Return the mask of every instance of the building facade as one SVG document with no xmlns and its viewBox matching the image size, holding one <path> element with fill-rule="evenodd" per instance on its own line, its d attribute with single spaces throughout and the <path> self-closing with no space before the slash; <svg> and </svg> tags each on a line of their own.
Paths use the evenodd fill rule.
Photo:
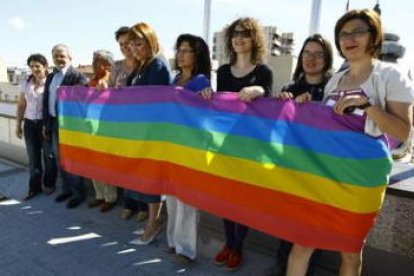
<svg viewBox="0 0 414 276">
<path fill-rule="evenodd" d="M 388 32 L 384 33 L 384 40 L 382 46 L 380 57 L 381 60 L 396 63 L 398 59 L 402 58 L 404 55 L 405 51 L 405 47 L 399 43 L 400 38 L 397 34 Z"/>
<path fill-rule="evenodd" d="M 20 93 L 20 85 L 15 85 L 10 83 L 4 82 L 2 83 L 0 83 L 0 102 L 12 103 L 16 103 L 18 101 Z"/>
<path fill-rule="evenodd" d="M 12 112 L 15 113 L 15 109 L 14 105 L 17 101 L 19 97 L 19 93 L 20 87 L 19 85 L 15 85 L 20 82 L 18 82 L 14 83 L 10 81 L 11 79 L 9 75 L 9 70 L 6 65 L 0 57 L 0 112 L 2 112 L 7 110 L 8 113 Z M 8 104 L 12 104 L 9 107 Z"/>
<path fill-rule="evenodd" d="M 7 69 L 6 65 L 1 58 L 0 56 L 0 83 L 8 82 L 7 73 Z"/>
<path fill-rule="evenodd" d="M 7 69 L 7 82 L 11 84 L 17 85 L 22 83 L 22 81 L 27 79 L 30 73 L 28 69 L 27 68 L 9 67 Z"/>
</svg>

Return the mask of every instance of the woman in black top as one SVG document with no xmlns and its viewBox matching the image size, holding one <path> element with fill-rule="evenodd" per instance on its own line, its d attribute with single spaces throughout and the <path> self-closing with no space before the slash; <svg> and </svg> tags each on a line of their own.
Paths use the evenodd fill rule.
<svg viewBox="0 0 414 276">
<path fill-rule="evenodd" d="M 324 87 L 332 74 L 331 70 L 332 70 L 333 57 L 331 44 L 319 34 L 314 34 L 306 39 L 300 52 L 297 62 L 296 68 L 293 77 L 293 81 L 284 86 L 281 90 L 282 92 L 276 95 L 277 98 L 286 99 L 295 99 L 300 102 L 304 99 L 308 99 L 314 101 L 322 101 L 324 93 Z"/>
<path fill-rule="evenodd" d="M 332 48 L 330 42 L 318 34 L 314 34 L 306 39 L 303 45 L 298 58 L 296 68 L 293 76 L 293 80 L 282 88 L 280 93 L 276 95 L 277 98 L 286 99 L 295 99 L 301 103 L 304 99 L 302 98 L 308 98 L 314 101 L 323 101 L 324 87 L 331 76 L 333 57 Z M 277 275 L 286 275 L 287 262 L 292 245 L 289 241 L 280 240 L 277 256 Z M 309 268 L 307 275 L 313 275 L 316 267 L 317 260 L 320 254 L 319 255 L 319 250 L 311 257 Z"/>
<path fill-rule="evenodd" d="M 250 101 L 258 97 L 265 96 L 269 96 L 272 88 L 273 79 L 272 72 L 269 67 L 263 64 L 265 50 L 264 43 L 264 38 L 262 28 L 255 19 L 249 18 L 241 18 L 232 23 L 226 30 L 226 47 L 230 62 L 220 67 L 217 72 L 217 91 L 231 91 L 239 93 L 239 98 L 244 101 Z M 226 239 L 226 243 L 224 247 L 215 257 L 215 264 L 220 265 L 226 264 L 227 270 L 233 270 L 238 269 L 241 263 L 243 242 L 248 230 L 248 227 L 232 221 L 224 219 L 224 228 Z"/>
</svg>

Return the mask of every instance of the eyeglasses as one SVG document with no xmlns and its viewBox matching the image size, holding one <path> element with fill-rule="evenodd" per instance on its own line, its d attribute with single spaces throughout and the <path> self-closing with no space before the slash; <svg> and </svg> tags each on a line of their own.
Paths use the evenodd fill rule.
<svg viewBox="0 0 414 276">
<path fill-rule="evenodd" d="M 350 32 L 343 31 L 339 32 L 339 34 L 338 36 L 340 40 L 344 40 L 349 38 L 353 38 L 353 39 L 362 37 L 363 36 L 367 33 L 372 31 L 370 29 L 366 29 L 358 28 L 359 29 L 355 29 Z"/>
<path fill-rule="evenodd" d="M 251 36 L 251 32 L 248 30 L 234 30 L 232 34 L 232 38 L 240 37 L 245 38 L 250 38 Z"/>
<path fill-rule="evenodd" d="M 305 51 L 302 53 L 302 57 L 304 58 L 308 58 L 323 59 L 324 57 L 324 53 L 322 52 L 313 52 Z"/>
<path fill-rule="evenodd" d="M 194 50 L 190 49 L 187 49 L 183 48 L 181 49 L 177 49 L 176 52 L 178 54 L 182 54 L 186 55 L 184 54 L 194 53 Z"/>
</svg>

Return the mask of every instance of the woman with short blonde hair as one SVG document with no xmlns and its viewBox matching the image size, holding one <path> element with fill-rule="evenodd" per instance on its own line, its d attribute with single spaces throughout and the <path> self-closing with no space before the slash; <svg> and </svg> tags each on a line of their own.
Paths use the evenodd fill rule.
<svg viewBox="0 0 414 276">
<path fill-rule="evenodd" d="M 171 82 L 171 74 L 170 69 L 165 60 L 160 54 L 160 47 L 155 30 L 148 24 L 141 22 L 131 27 L 128 36 L 130 49 L 136 61 L 136 67 L 127 80 L 127 86 L 160 85 L 169 85 Z M 126 191 L 126 195 L 136 200 L 147 203 L 149 208 L 149 215 L 147 223 L 145 227 L 134 232 L 140 236 L 131 241 L 130 244 L 141 245 L 148 244 L 152 242 L 160 231 L 162 227 L 159 216 L 161 205 L 161 199 L 160 195 L 151 195 L 138 192 L 134 192 Z"/>
</svg>

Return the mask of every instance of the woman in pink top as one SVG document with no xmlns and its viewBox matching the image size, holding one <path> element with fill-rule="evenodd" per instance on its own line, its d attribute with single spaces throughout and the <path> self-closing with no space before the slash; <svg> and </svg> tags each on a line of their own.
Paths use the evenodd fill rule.
<svg viewBox="0 0 414 276">
<path fill-rule="evenodd" d="M 53 156 L 48 150 L 48 142 L 43 138 L 42 131 L 42 125 L 43 96 L 48 64 L 46 58 L 40 54 L 32 54 L 27 60 L 27 65 L 30 67 L 31 73 L 27 80 L 23 81 L 21 88 L 21 94 L 17 106 L 17 115 L 16 136 L 20 139 L 24 136 L 29 162 L 30 175 L 29 184 L 29 190 L 25 200 L 29 200 L 42 192 L 42 181 L 43 183 L 43 191 L 47 194 L 54 193 L 57 174 L 57 170 Z M 43 154 L 45 167 L 45 171 L 43 174 L 42 161 L 42 150 Z"/>
</svg>

